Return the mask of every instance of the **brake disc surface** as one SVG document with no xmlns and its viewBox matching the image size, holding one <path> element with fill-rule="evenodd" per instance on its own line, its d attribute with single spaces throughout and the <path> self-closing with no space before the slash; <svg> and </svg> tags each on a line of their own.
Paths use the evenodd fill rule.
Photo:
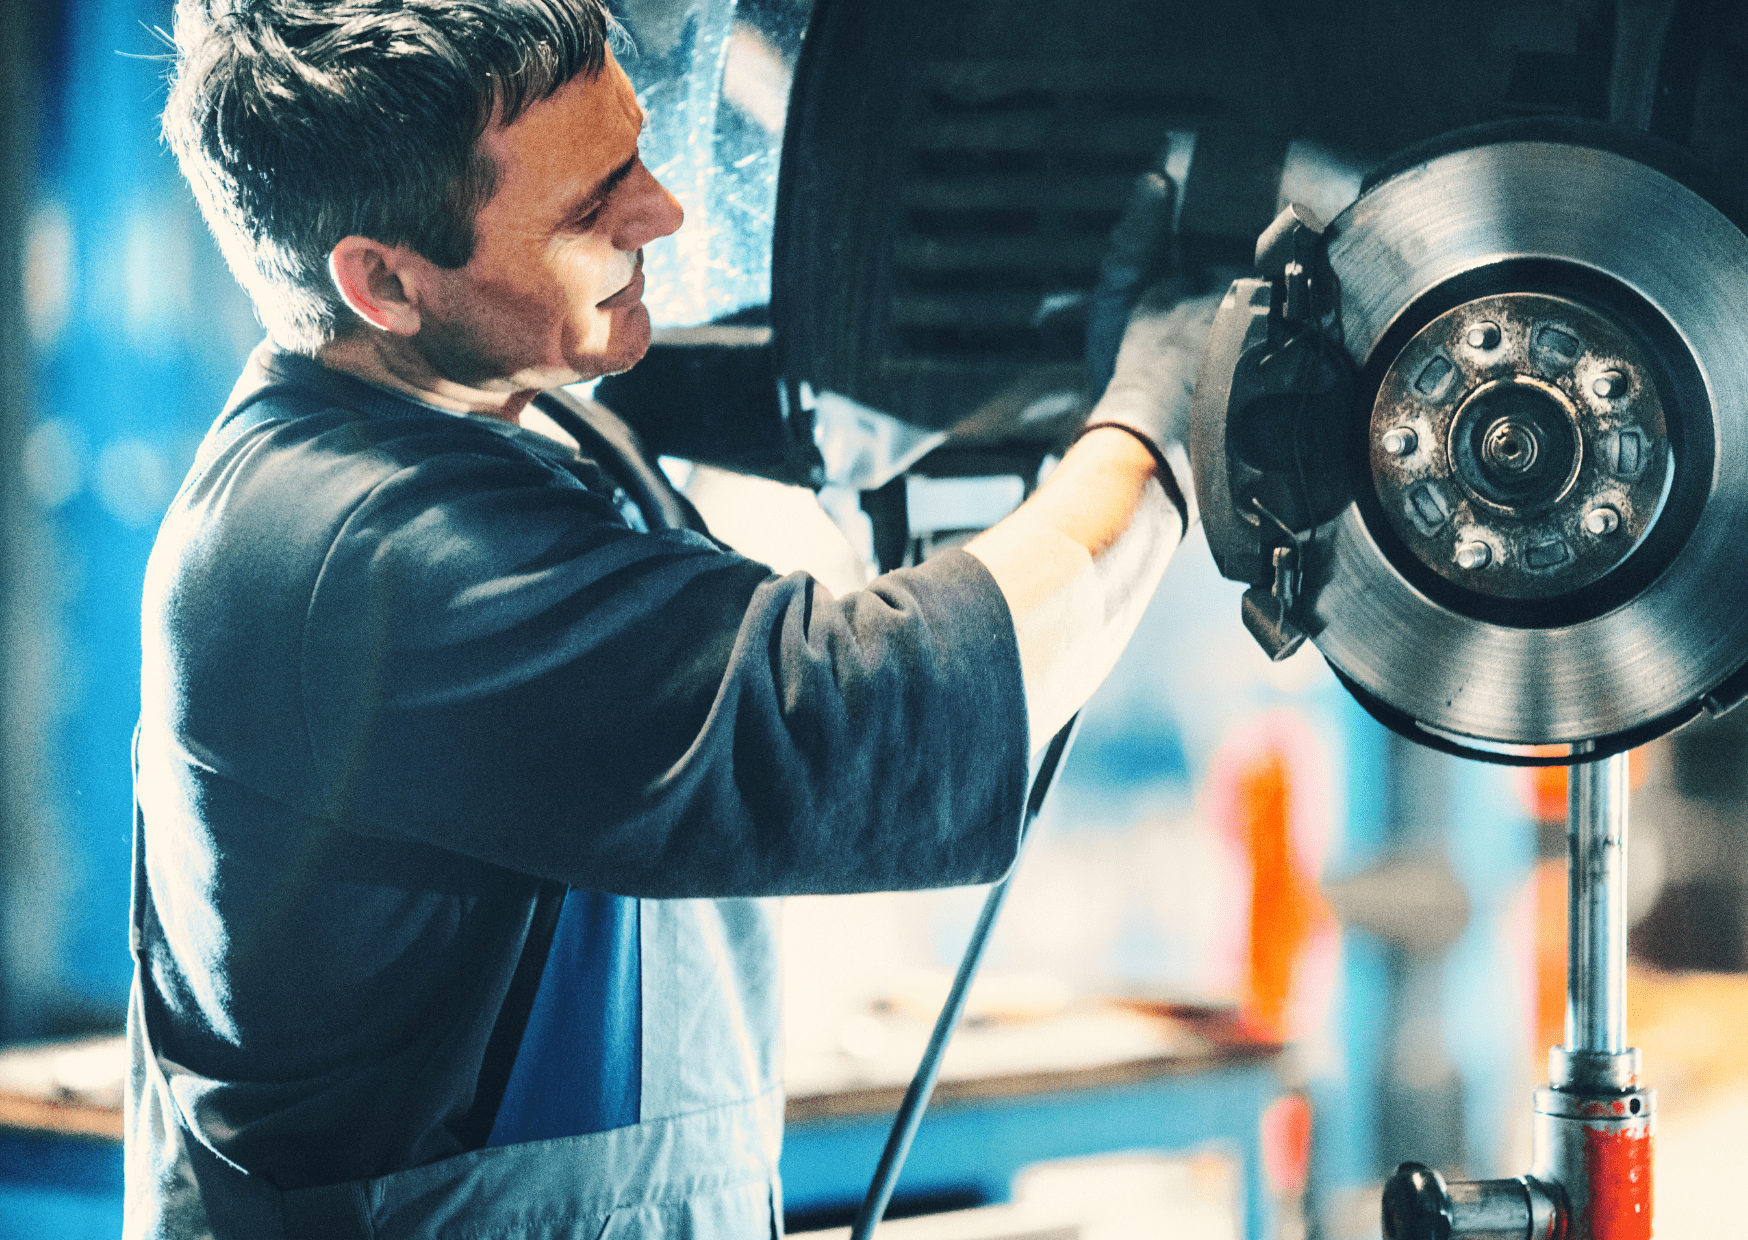
<svg viewBox="0 0 1748 1240">
<path fill-rule="evenodd" d="M 1365 693 L 1432 730 L 1495 745 L 1578 744 L 1618 736 L 1684 713 L 1748 660 L 1748 629 L 1739 548 L 1748 515 L 1748 237 L 1704 198 L 1663 173 L 1617 153 L 1554 142 L 1508 142 L 1446 154 L 1377 185 L 1329 227 L 1328 259 L 1339 283 L 1343 342 L 1376 389 L 1357 454 L 1361 497 L 1323 530 L 1309 628 L 1326 658 Z"/>
</svg>

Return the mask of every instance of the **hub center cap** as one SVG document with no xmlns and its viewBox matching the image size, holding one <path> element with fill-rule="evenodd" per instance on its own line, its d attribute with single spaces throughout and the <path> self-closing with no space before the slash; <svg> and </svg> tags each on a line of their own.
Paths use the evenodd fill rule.
<svg viewBox="0 0 1748 1240">
<path fill-rule="evenodd" d="M 1526 376 L 1514 376 L 1485 383 L 1463 400 L 1451 422 L 1449 453 L 1461 480 L 1476 498 L 1503 512 L 1524 513 L 1557 502 L 1571 486 L 1580 462 L 1580 437 L 1574 410 L 1559 389 Z"/>
</svg>

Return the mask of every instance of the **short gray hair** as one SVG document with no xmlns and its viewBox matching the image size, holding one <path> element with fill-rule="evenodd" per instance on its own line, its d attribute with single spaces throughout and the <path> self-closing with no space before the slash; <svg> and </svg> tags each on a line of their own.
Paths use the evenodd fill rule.
<svg viewBox="0 0 1748 1240">
<path fill-rule="evenodd" d="M 327 260 L 335 244 L 349 234 L 409 247 L 441 267 L 462 267 L 473 251 L 475 215 L 494 190 L 496 169 L 478 142 L 492 120 L 507 124 L 580 73 L 600 73 L 615 26 L 601 0 L 177 0 L 176 53 L 162 129 L 233 272 L 248 291 L 264 324 L 286 348 L 311 354 L 356 322 L 332 285 Z"/>
</svg>

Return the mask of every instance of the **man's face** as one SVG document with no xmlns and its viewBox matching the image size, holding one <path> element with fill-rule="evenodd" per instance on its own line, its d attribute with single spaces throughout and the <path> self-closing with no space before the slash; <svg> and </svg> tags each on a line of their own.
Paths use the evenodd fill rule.
<svg viewBox="0 0 1748 1240">
<path fill-rule="evenodd" d="M 430 365 L 447 379 L 486 391 L 520 391 L 550 387 L 625 370 L 642 357 L 650 341 L 650 320 L 643 301 L 642 246 L 677 229 L 684 215 L 678 203 L 641 163 L 637 145 L 644 116 L 624 73 L 610 54 L 601 73 L 579 76 L 508 125 L 489 127 L 480 143 L 497 166 L 496 190 L 476 216 L 474 254 L 463 268 L 437 271 L 414 344 Z"/>
</svg>

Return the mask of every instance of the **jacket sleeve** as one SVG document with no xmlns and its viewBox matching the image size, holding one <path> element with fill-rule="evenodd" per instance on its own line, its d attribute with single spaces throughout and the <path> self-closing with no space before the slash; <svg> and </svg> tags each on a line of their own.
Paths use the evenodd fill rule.
<svg viewBox="0 0 1748 1240">
<path fill-rule="evenodd" d="M 1013 626 L 996 584 L 973 557 L 955 551 L 839 599 L 802 573 L 781 577 L 691 531 L 635 532 L 604 518 L 596 496 L 556 483 L 534 462 L 459 456 L 420 461 L 383 479 L 340 525 L 311 592 L 300 652 L 302 706 L 322 812 L 361 833 L 410 837 L 518 871 L 618 894 L 666 897 L 755 895 L 911 888 L 994 880 L 1016 853 L 1025 786 L 1027 725 Z"/>
</svg>

